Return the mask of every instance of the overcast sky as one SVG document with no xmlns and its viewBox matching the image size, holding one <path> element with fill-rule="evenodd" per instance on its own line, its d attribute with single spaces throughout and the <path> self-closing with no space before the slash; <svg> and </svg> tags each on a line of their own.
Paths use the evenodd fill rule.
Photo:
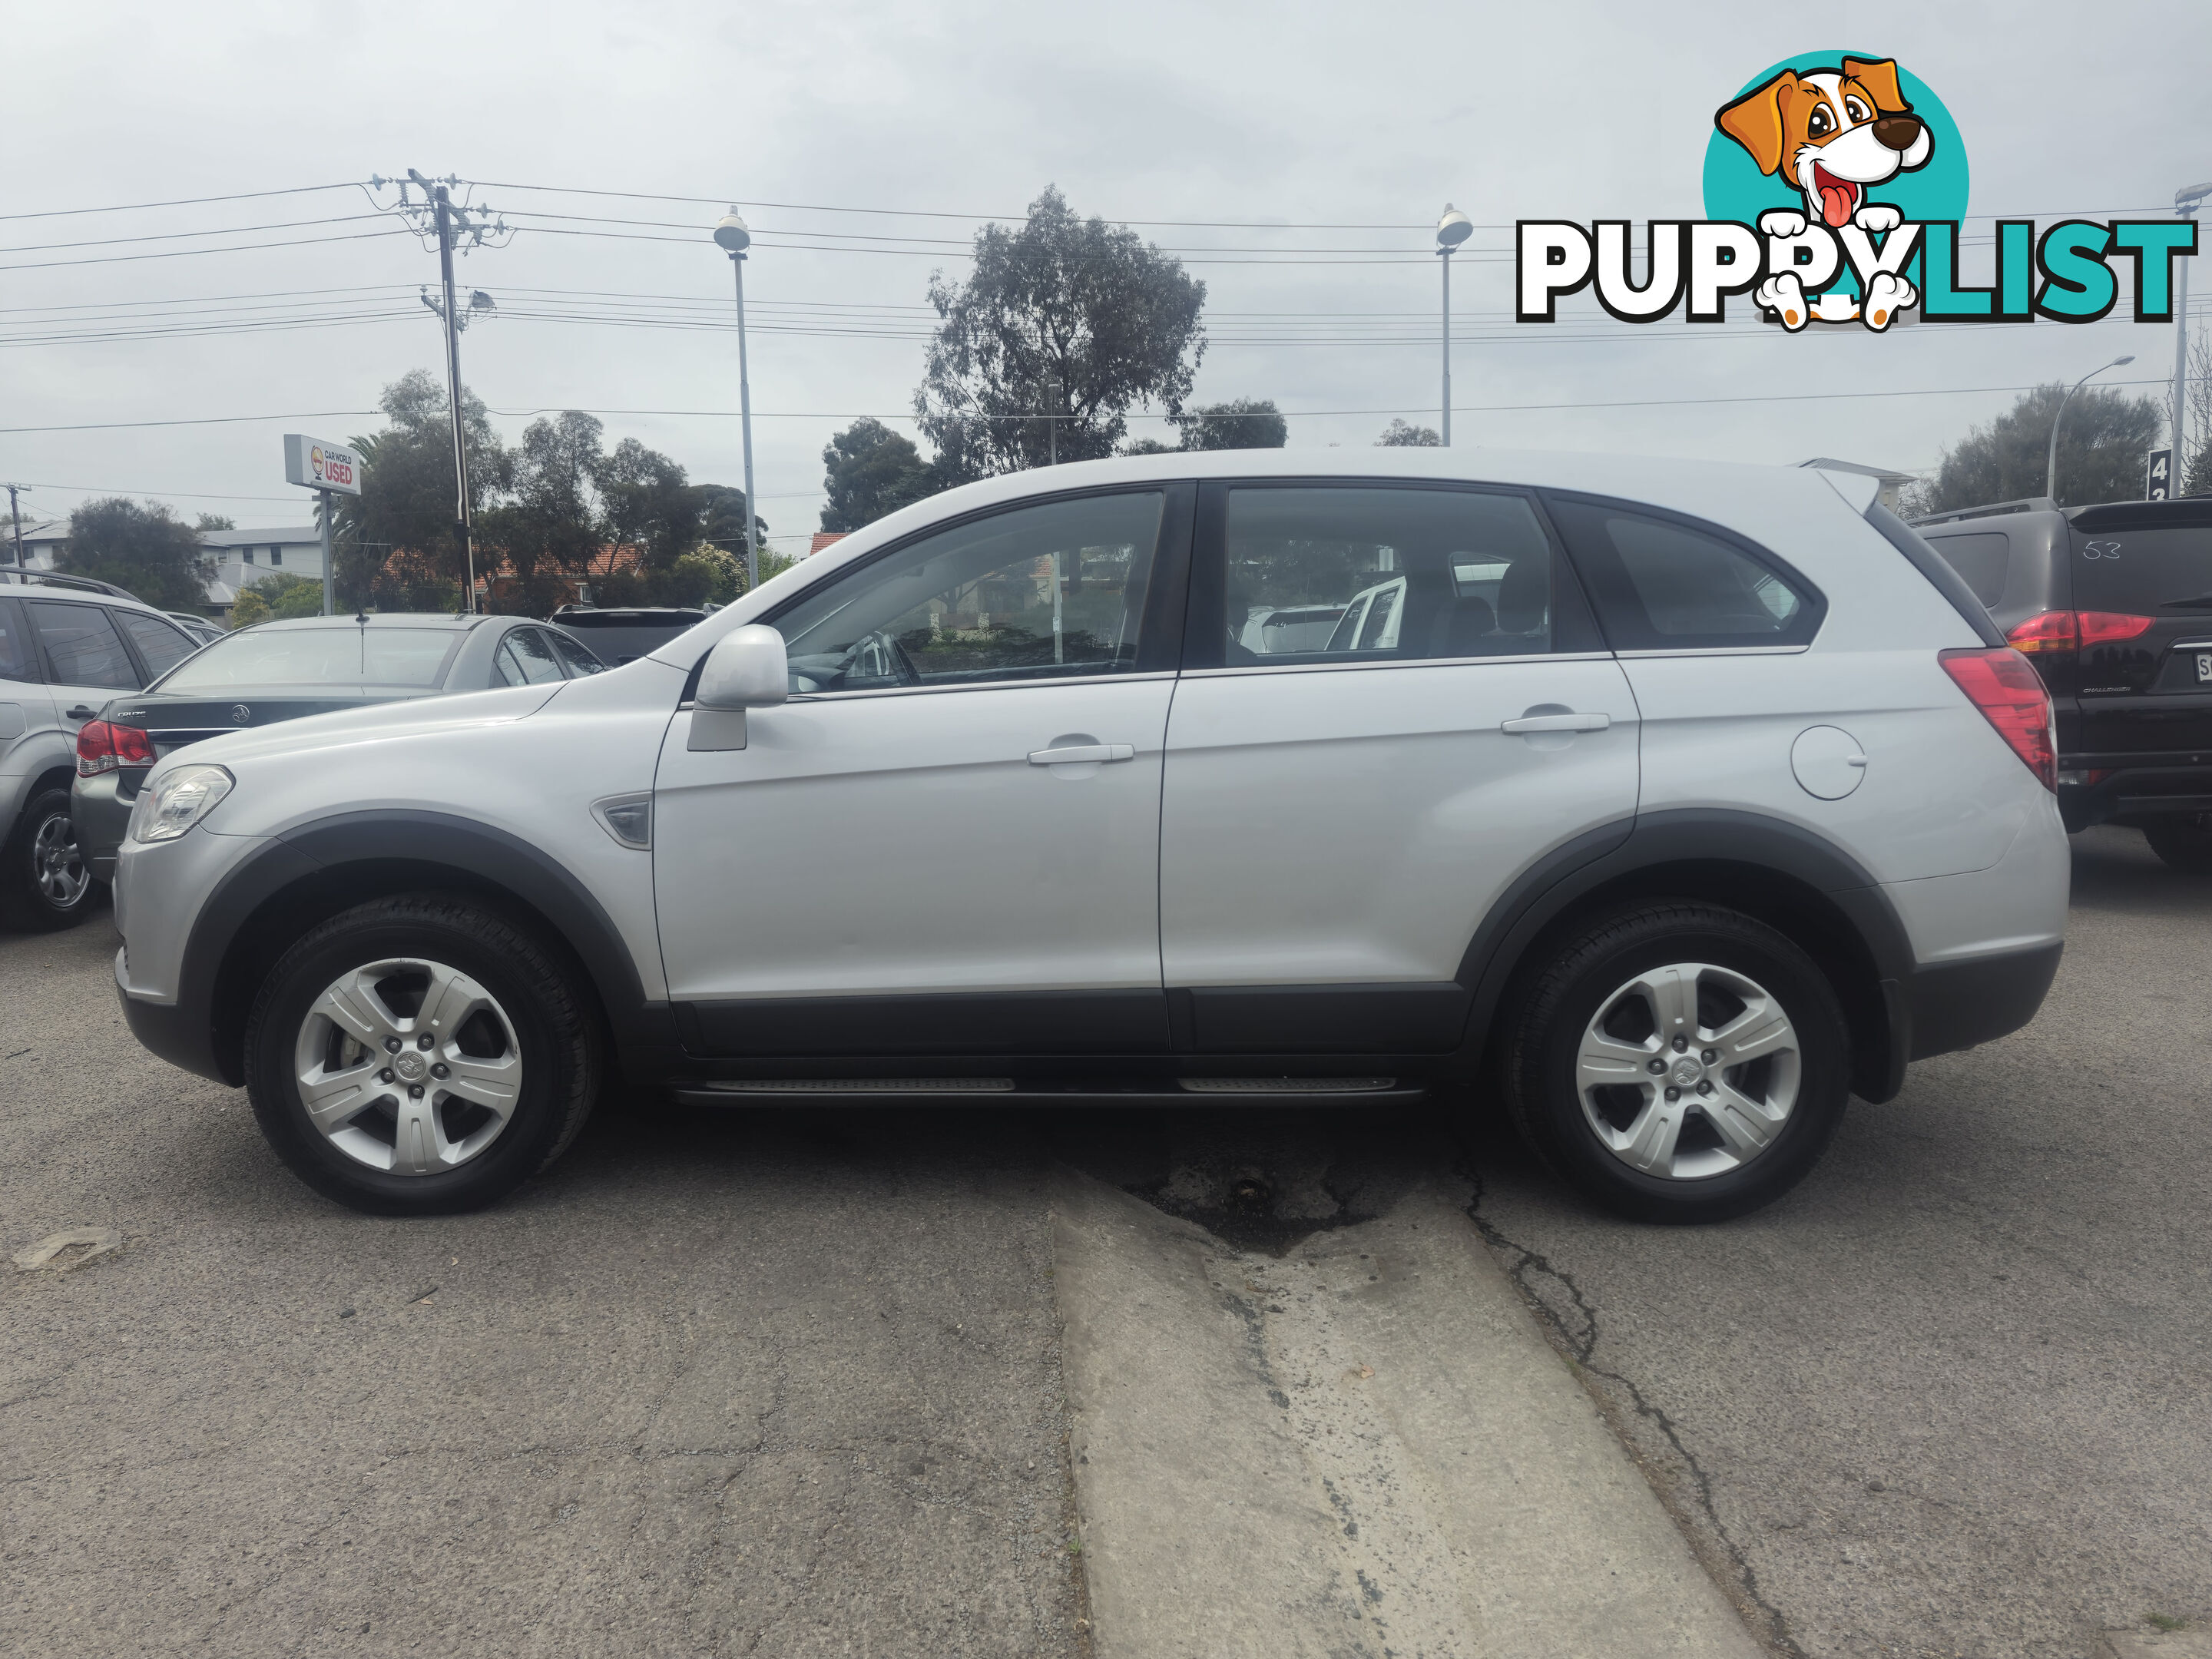
<svg viewBox="0 0 2212 1659">
<path fill-rule="evenodd" d="M 477 181 L 473 196 L 536 228 L 460 266 L 507 313 L 464 337 L 464 376 L 517 437 L 532 411 L 580 407 L 678 458 L 696 481 L 739 481 L 735 337 L 723 326 L 729 267 L 706 239 L 720 204 L 551 193 L 530 185 L 724 198 L 741 204 L 761 242 L 747 270 L 760 511 L 780 537 L 815 527 L 825 439 L 857 414 L 906 416 L 920 369 L 930 271 L 958 273 L 978 216 L 1016 216 L 1044 185 L 1177 251 L 1210 290 L 1200 398 L 1273 398 L 1297 447 L 1369 444 L 1395 411 L 1436 422 L 1437 274 L 1426 227 L 1449 199 L 1483 226 L 1455 266 L 1456 441 L 1796 462 L 1816 453 L 1918 471 L 2010 394 L 1936 392 L 2072 378 L 2124 351 L 2139 360 L 2106 380 L 2158 382 L 2172 374 L 2172 327 L 2107 322 L 1785 337 L 1735 301 L 1728 331 L 1611 325 L 1577 299 L 1553 330 L 1510 324 L 1510 224 L 1517 217 L 1695 217 L 1712 111 L 1765 64 L 1849 48 L 1894 57 L 1944 98 L 1970 149 L 1973 212 L 2039 218 L 2169 210 L 2176 187 L 2212 177 L 2212 7 L 2196 3 L 1857 6 L 1847 31 L 1783 8 L 1328 4 L 106 4 L 11 6 L 0 126 L 7 216 L 330 185 L 416 169 Z M 226 424 L 0 434 L 0 477 L 33 484 L 26 514 L 61 515 L 91 492 L 150 496 L 255 526 L 302 522 L 282 481 L 281 433 L 361 433 L 385 383 L 441 362 L 437 324 L 414 295 L 436 260 L 351 188 L 84 216 L 1 219 L 0 428 L 289 416 Z M 1926 394 L 1769 404 L 1657 403 L 1805 389 Z M 299 240 L 302 245 L 178 255 L 174 249 Z M 2200 261 L 2193 309 L 2212 301 L 2212 262 Z M 1599 402 L 1647 406 L 1537 410 L 1498 406 Z M 64 331 L 138 337 L 24 342 Z M 224 228 L 239 235 L 126 241 Z"/>
</svg>

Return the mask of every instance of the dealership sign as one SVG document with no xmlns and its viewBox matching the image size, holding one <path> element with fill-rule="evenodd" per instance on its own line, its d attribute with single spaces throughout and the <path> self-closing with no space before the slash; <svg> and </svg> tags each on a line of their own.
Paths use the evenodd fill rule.
<svg viewBox="0 0 2212 1659">
<path fill-rule="evenodd" d="M 361 494 L 362 457 L 349 447 L 301 434 L 284 434 L 286 482 L 304 487 L 357 495 Z"/>
<path fill-rule="evenodd" d="M 2195 222 L 2069 218 L 2041 228 L 2027 218 L 1997 220 L 1992 238 L 1962 236 L 1969 174 L 1959 128 L 1932 89 L 1889 58 L 1816 52 L 1763 70 L 1715 112 L 1704 172 L 1705 218 L 1648 222 L 1639 240 L 1629 221 L 1522 220 L 1516 228 L 1517 320 L 1553 323 L 1558 298 L 1592 287 L 1602 309 L 1620 321 L 1646 324 L 1680 312 L 1692 323 L 1722 323 L 1729 295 L 1745 295 L 1761 315 L 1794 334 L 1813 325 L 1856 323 L 1875 333 L 1914 319 L 1956 323 L 2095 322 L 2127 303 L 2136 323 L 2172 322 L 2177 261 L 2198 251 Z M 1990 281 L 1970 283 L 1962 273 L 1961 244 L 1992 240 Z"/>
</svg>

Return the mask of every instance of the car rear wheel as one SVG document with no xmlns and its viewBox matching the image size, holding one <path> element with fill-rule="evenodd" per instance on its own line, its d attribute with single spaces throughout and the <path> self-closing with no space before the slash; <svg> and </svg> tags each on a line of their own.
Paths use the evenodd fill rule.
<svg viewBox="0 0 2212 1659">
<path fill-rule="evenodd" d="M 2143 827 L 2147 841 L 2155 854 L 2170 867 L 2194 872 L 2212 873 L 2212 814 L 2196 813 L 2155 817 L 2144 821 Z"/>
<path fill-rule="evenodd" d="M 1848 1041 L 1841 1008 L 1825 974 L 1779 932 L 1741 913 L 1693 902 L 1650 902 L 1591 920 L 1555 949 L 1538 973 L 1510 1030 L 1505 1068 L 1509 1101 L 1522 1135 L 1547 1166 L 1601 1204 L 1639 1220 L 1706 1223 L 1744 1214 L 1784 1194 L 1813 1168 L 1840 1120 L 1848 1096 Z"/>
<path fill-rule="evenodd" d="M 443 1214 L 490 1205 L 550 1164 L 580 1130 L 598 1089 L 601 1061 L 597 1025 L 568 968 L 540 940 L 504 918 L 459 898 L 419 894 L 377 901 L 330 919 L 298 940 L 269 974 L 257 998 L 246 1035 L 246 1089 L 264 1134 L 289 1167 L 318 1192 L 360 1211 L 385 1214 Z"/>
<path fill-rule="evenodd" d="M 75 926 L 92 908 L 95 881 L 80 848 L 71 817 L 70 793 L 54 787 L 33 794 L 0 852 L 0 921 L 20 930 L 46 932 Z"/>
</svg>

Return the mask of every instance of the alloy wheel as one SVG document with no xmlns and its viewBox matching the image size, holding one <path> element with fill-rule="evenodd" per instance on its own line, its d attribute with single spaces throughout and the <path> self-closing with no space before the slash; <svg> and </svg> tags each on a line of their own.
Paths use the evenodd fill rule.
<svg viewBox="0 0 2212 1659">
<path fill-rule="evenodd" d="M 38 825 L 31 846 L 33 882 L 43 900 L 57 912 L 70 910 L 83 901 L 91 885 L 92 874 L 82 857 L 70 817 L 54 812 Z"/>
<path fill-rule="evenodd" d="M 1798 1097 L 1804 1069 L 1797 1033 L 1777 998 L 1742 973 L 1708 963 L 1682 963 L 1641 972 L 1603 1000 L 1587 1027 L 1576 1058 L 1576 1088 L 1584 1118 L 1601 1145 L 1622 1163 L 1649 1176 L 1686 1181 L 1711 1177 L 1744 1166 L 1765 1152 L 1781 1133 Z"/>
<path fill-rule="evenodd" d="M 457 1168 L 483 1153 L 507 1126 L 520 1098 L 523 1073 L 520 1042 L 506 1011 L 483 986 L 449 965 L 416 957 L 373 961 L 337 977 L 309 1006 L 295 1044 L 295 1075 L 308 1121 L 337 1151 L 368 1167 L 400 1176 L 427 1176 Z"/>
</svg>

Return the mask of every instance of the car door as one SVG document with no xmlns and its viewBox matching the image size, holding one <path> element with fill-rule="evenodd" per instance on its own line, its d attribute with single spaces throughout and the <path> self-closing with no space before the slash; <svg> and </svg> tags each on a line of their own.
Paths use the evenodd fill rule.
<svg viewBox="0 0 2212 1659">
<path fill-rule="evenodd" d="M 1162 1052 L 1168 1045 L 1158 943 L 1158 838 L 1161 750 L 1174 682 L 1192 494 L 1188 485 L 1111 490 L 1012 507 L 923 535 L 836 576 L 768 618 L 787 639 L 793 696 L 784 706 L 752 712 L 744 750 L 692 752 L 687 707 L 665 735 L 654 789 L 654 879 L 665 973 L 688 1046 L 705 1054 L 884 1054 Z"/>
<path fill-rule="evenodd" d="M 1459 1042 L 1471 998 L 1455 980 L 1475 932 L 1513 879 L 1565 842 L 1631 823 L 1638 793 L 1637 708 L 1535 502 L 1523 492 L 1445 485 L 1291 481 L 1208 484 L 1200 497 L 1184 667 L 1169 726 L 1162 822 L 1162 952 L 1179 1043 L 1202 1053 L 1443 1052 Z M 1343 611 L 1327 639 L 1249 626 L 1249 618 L 1306 607 Z"/>
<path fill-rule="evenodd" d="M 10 829 L 8 816 L 16 781 L 43 769 L 42 761 L 54 759 L 50 749 L 43 757 L 40 752 L 52 743 L 58 714 L 40 666 L 40 658 L 18 600 L 0 592 L 0 836 Z"/>
<path fill-rule="evenodd" d="M 61 723 L 71 734 L 118 693 L 138 690 L 143 684 L 139 670 L 107 608 L 95 603 L 33 597 L 21 600 L 42 649 L 50 693 Z"/>
</svg>

